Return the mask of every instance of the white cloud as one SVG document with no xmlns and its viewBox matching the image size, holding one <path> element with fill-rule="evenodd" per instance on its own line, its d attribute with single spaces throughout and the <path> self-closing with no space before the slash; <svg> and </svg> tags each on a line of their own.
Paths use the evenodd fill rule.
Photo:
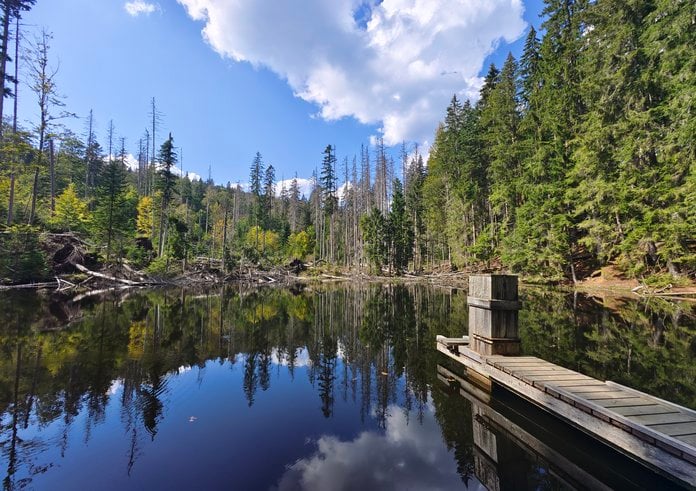
<svg viewBox="0 0 696 491">
<path fill-rule="evenodd" d="M 159 5 L 157 4 L 150 3 L 144 0 L 132 0 L 134 1 L 129 1 L 124 4 L 124 8 L 129 15 L 133 17 L 136 17 L 140 15 L 148 15 L 160 9 Z"/>
<path fill-rule="evenodd" d="M 219 55 L 267 67 L 286 80 L 297 96 L 318 106 L 320 116 L 328 121 L 351 116 L 365 124 L 380 124 L 386 145 L 393 145 L 405 140 L 423 142 L 431 138 L 452 94 L 456 93 L 462 98 L 476 98 L 482 80 L 478 76 L 486 56 L 494 51 L 500 41 L 512 42 L 521 36 L 525 27 L 522 0 L 385 0 L 380 3 L 373 0 L 305 0 L 301 2 L 280 2 L 273 0 L 177 0 L 194 20 L 206 22 L 202 35 Z M 362 22 L 354 20 L 359 10 Z"/>
<path fill-rule="evenodd" d="M 369 489 L 392 490 L 409 489 L 459 489 L 462 485 L 453 453 L 448 450 L 442 439 L 440 427 L 435 419 L 432 405 L 427 406 L 422 425 L 414 417 L 409 421 L 401 408 L 394 406 L 388 407 L 387 428 L 385 434 L 368 431 L 362 433 L 351 441 L 342 441 L 333 435 L 326 435 L 319 438 L 316 453 L 291 464 L 276 486 L 280 490 Z M 467 484 L 468 489 L 485 489 L 474 477 Z"/>
<path fill-rule="evenodd" d="M 124 163 L 129 170 L 134 172 L 138 170 L 139 166 L 138 159 L 133 155 L 129 153 L 125 155 Z M 185 173 L 191 181 L 198 180 L 202 179 L 200 175 L 194 172 L 186 171 Z M 172 169 L 173 174 L 182 177 L 184 174 L 179 167 L 174 166 Z M 117 160 L 121 157 L 114 155 L 110 158 L 113 160 Z M 104 156 L 104 162 L 107 163 L 109 162 L 109 156 Z"/>
<path fill-rule="evenodd" d="M 309 197 L 311 193 L 313 185 L 312 179 L 302 178 L 297 177 L 297 181 L 300 193 L 300 196 Z M 275 186 L 276 194 L 279 198 L 283 185 L 289 191 L 292 183 L 292 179 L 283 179 L 285 180 L 278 181 Z"/>
<path fill-rule="evenodd" d="M 294 367 L 306 367 L 312 365 L 312 361 L 307 348 L 296 349 L 294 362 L 293 363 Z M 274 348 L 271 354 L 271 362 L 276 365 L 288 366 L 290 362 L 288 355 L 285 353 L 280 353 L 278 349 Z"/>
</svg>

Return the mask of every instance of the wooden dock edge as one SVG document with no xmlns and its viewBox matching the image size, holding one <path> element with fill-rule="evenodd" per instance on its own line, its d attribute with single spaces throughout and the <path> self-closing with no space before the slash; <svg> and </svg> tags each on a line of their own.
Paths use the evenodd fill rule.
<svg viewBox="0 0 696 491">
<path fill-rule="evenodd" d="M 591 401 L 580 397 L 560 387 L 555 386 L 547 387 L 547 392 L 552 391 L 558 392 L 562 399 L 589 414 L 595 415 L 601 419 L 620 427 L 643 440 L 647 440 L 652 443 L 651 439 L 662 449 L 674 455 L 690 462 L 696 466 L 696 449 L 686 443 L 659 432 L 653 430 L 649 427 L 635 423 L 628 418 L 605 408 Z"/>
<path fill-rule="evenodd" d="M 557 417 L 594 438 L 600 440 L 628 457 L 641 463 L 661 475 L 682 485 L 687 485 L 696 490 L 696 466 L 687 461 L 673 455 L 662 448 L 645 441 L 617 426 L 613 425 L 545 392 L 531 386 L 499 369 L 466 356 L 467 349 L 460 348 L 461 355 L 453 353 L 438 341 L 436 345 L 438 351 L 495 382 L 502 387 L 508 389 L 549 413 Z"/>
</svg>

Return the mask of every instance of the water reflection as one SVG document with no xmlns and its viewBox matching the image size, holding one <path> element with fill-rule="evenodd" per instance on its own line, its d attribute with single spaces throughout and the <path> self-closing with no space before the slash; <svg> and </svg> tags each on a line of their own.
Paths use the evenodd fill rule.
<svg viewBox="0 0 696 491">
<path fill-rule="evenodd" d="M 85 298 L 77 302 L 62 297 L 17 293 L 0 296 L 0 444 L 4 489 L 35 487 L 73 488 L 98 479 L 103 487 L 214 487 L 236 485 L 243 489 L 276 486 L 281 489 L 341 487 L 400 488 L 404 482 L 420 488 L 451 489 L 456 483 L 476 489 L 482 460 L 471 425 L 472 407 L 434 388 L 439 357 L 433 347 L 434 334 L 454 336 L 467 332 L 466 293 L 413 285 L 366 285 L 346 287 L 311 287 L 301 290 L 224 288 L 216 292 L 140 291 L 124 296 Z M 696 408 L 694 311 L 690 305 L 615 300 L 603 307 L 591 299 L 553 291 L 527 291 L 522 322 L 523 350 L 577 370 L 623 383 Z"/>
<path fill-rule="evenodd" d="M 282 490 L 372 489 L 389 490 L 418 489 L 454 489 L 462 486 L 462 482 L 455 461 L 443 443 L 432 404 L 428 404 L 423 411 L 420 425 L 409 421 L 409 414 L 397 406 L 388 406 L 385 432 L 371 431 L 362 432 L 354 439 L 345 441 L 333 435 L 323 435 L 317 440 L 315 453 L 292 464 L 280 479 L 277 489 Z"/>
</svg>

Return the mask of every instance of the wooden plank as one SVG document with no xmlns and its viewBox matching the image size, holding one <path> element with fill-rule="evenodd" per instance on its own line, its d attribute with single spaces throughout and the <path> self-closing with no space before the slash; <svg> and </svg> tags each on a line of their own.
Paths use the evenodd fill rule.
<svg viewBox="0 0 696 491">
<path fill-rule="evenodd" d="M 696 435 L 678 435 L 680 436 L 675 436 L 675 438 L 688 444 L 696 448 Z"/>
<path fill-rule="evenodd" d="M 496 367 L 515 370 L 524 369 L 543 368 L 547 368 L 552 369 L 557 368 L 553 365 L 535 362 L 528 362 L 526 363 L 496 363 L 492 365 Z"/>
<path fill-rule="evenodd" d="M 464 336 L 460 338 L 447 338 L 443 336 L 438 335 L 436 339 L 438 343 L 442 344 L 446 346 L 457 345 L 465 345 L 469 344 L 469 336 Z"/>
<path fill-rule="evenodd" d="M 615 399 L 638 398 L 638 396 L 622 391 L 610 391 L 606 392 L 593 392 L 580 394 L 578 395 L 588 400 L 611 399 Z"/>
<path fill-rule="evenodd" d="M 528 370 L 519 370 L 508 372 L 516 376 L 531 375 L 540 375 L 538 376 L 546 375 L 569 374 L 573 374 L 575 373 L 567 370 L 563 371 L 559 370 L 530 369 Z"/>
<path fill-rule="evenodd" d="M 519 365 L 515 364 L 495 364 L 494 366 L 497 368 L 502 368 L 512 370 L 566 370 L 561 367 L 557 367 L 552 365 L 537 363 L 528 363 Z"/>
<path fill-rule="evenodd" d="M 548 365 L 548 363 L 542 360 L 538 359 L 514 360 L 506 359 L 492 359 L 489 355 L 486 359 L 486 363 L 490 365 L 497 366 L 518 366 L 533 365 L 537 364 L 542 365 Z"/>
<path fill-rule="evenodd" d="M 546 375 L 540 375 L 531 377 L 535 380 L 551 382 L 549 381 L 572 381 L 570 380 L 579 381 L 587 381 L 594 380 L 589 377 L 580 374 L 574 373 L 565 374 L 559 373 L 560 374 Z"/>
<path fill-rule="evenodd" d="M 529 365 L 524 367 L 513 367 L 507 366 L 495 365 L 495 368 L 502 370 L 507 373 L 512 374 L 517 373 L 521 371 L 541 371 L 550 373 L 554 373 L 556 370 L 551 368 L 540 366 Z"/>
<path fill-rule="evenodd" d="M 537 357 L 531 356 L 514 356 L 494 355 L 485 357 L 492 363 L 510 361 L 516 362 L 529 361 L 529 360 L 536 361 L 545 361 Z"/>
<path fill-rule="evenodd" d="M 613 424 L 636 436 L 642 440 L 655 445 L 669 453 L 678 457 L 692 464 L 696 464 L 696 448 L 686 444 L 682 441 L 676 439 L 669 435 L 662 432 L 655 431 L 652 426 L 646 426 L 637 423 L 610 410 L 600 406 L 595 403 L 604 401 L 574 400 L 575 405 L 579 403 L 583 410 L 589 410 L 590 413 L 602 419 L 608 418 Z M 566 396 L 576 400 L 576 396 L 562 389 L 558 389 L 562 392 L 562 397 Z M 660 425 L 663 426 L 676 426 L 683 423 L 678 423 L 674 425 Z M 694 470 L 694 476 L 696 479 L 696 467 Z"/>
<path fill-rule="evenodd" d="M 630 387 L 624 386 L 615 382 L 611 381 L 606 381 L 607 385 L 619 388 L 628 392 L 631 392 L 638 395 L 643 396 L 649 397 L 662 404 L 676 409 L 682 412 L 688 413 L 695 417 L 696 417 L 696 411 L 686 407 L 678 405 L 672 402 L 662 399 L 656 397 L 637 390 Z"/>
<path fill-rule="evenodd" d="M 653 430 L 670 436 L 674 436 L 689 435 L 696 434 L 696 423 L 690 422 L 688 423 L 676 423 L 664 424 L 650 425 L 649 428 Z"/>
<path fill-rule="evenodd" d="M 593 379 L 590 380 L 580 380 L 562 381 L 552 384 L 557 386 L 567 388 L 579 386 L 605 386 L 604 382 Z"/>
<path fill-rule="evenodd" d="M 589 393 L 604 392 L 610 392 L 614 390 L 610 387 L 605 386 L 607 385 L 583 385 L 579 386 L 573 386 L 566 389 L 570 392 L 575 393 L 579 395 L 584 395 Z"/>
<path fill-rule="evenodd" d="M 618 407 L 612 408 L 612 411 L 627 417 L 632 416 L 644 415 L 659 414 L 669 414 L 678 412 L 674 409 L 660 404 L 652 404 L 654 405 L 626 407 Z"/>
<path fill-rule="evenodd" d="M 629 416 L 629 419 L 638 423 L 650 426 L 659 424 L 682 423 L 688 423 L 686 422 L 696 423 L 696 420 L 690 415 L 682 413 L 665 413 L 661 414 L 639 415 Z"/>
<path fill-rule="evenodd" d="M 654 405 L 654 401 L 645 398 L 639 397 L 631 397 L 627 398 L 609 399 L 592 401 L 596 404 L 606 408 L 610 408 L 626 406 L 643 406 Z"/>
<path fill-rule="evenodd" d="M 493 358 L 487 357 L 491 364 L 500 365 L 519 365 L 532 364 L 555 365 L 549 362 L 538 358 L 534 358 L 522 359 L 515 357 Z"/>
</svg>

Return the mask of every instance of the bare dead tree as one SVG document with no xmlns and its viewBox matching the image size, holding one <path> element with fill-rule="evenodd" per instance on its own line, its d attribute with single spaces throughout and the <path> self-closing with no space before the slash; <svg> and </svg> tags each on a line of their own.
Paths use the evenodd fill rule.
<svg viewBox="0 0 696 491">
<path fill-rule="evenodd" d="M 58 71 L 58 67 L 52 67 L 49 62 L 49 51 L 52 34 L 42 28 L 41 34 L 32 44 L 28 57 L 28 65 L 30 80 L 30 88 L 36 95 L 40 113 L 39 121 L 35 128 L 38 140 L 37 156 L 35 169 L 34 184 L 32 192 L 31 209 L 28 220 L 29 225 L 33 223 L 35 215 L 38 190 L 39 172 L 43 162 L 45 143 L 48 137 L 52 137 L 56 121 L 69 117 L 76 117 L 76 115 L 63 110 L 53 111 L 65 106 L 62 96 L 58 94 L 55 81 Z"/>
</svg>

